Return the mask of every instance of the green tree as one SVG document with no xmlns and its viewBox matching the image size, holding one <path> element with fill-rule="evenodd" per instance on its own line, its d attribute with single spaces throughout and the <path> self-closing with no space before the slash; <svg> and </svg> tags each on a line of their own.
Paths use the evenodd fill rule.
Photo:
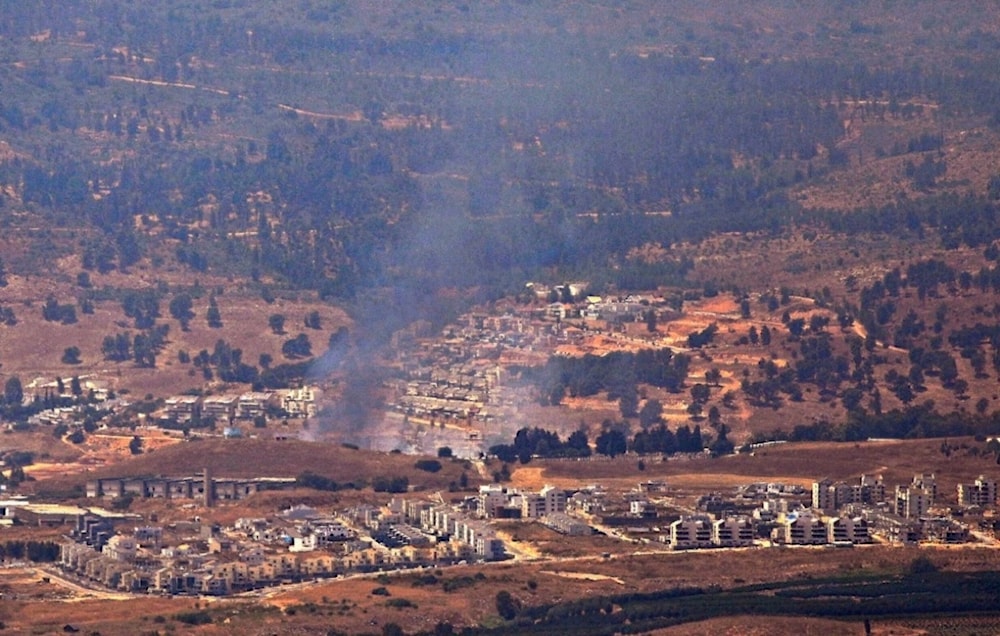
<svg viewBox="0 0 1000 636">
<path fill-rule="evenodd" d="M 194 317 L 193 306 L 193 301 L 190 295 L 185 293 L 181 293 L 174 296 L 169 305 L 170 314 L 179 322 L 183 331 L 188 331 L 190 320 Z"/>
<path fill-rule="evenodd" d="M 207 310 L 206 315 L 207 323 L 210 328 L 221 328 L 223 325 L 220 312 L 214 295 L 210 297 L 208 310 Z"/>
<path fill-rule="evenodd" d="M 705 372 L 705 378 L 707 383 L 714 386 L 719 386 L 720 381 L 722 376 L 721 371 L 717 368 L 713 367 Z"/>
<path fill-rule="evenodd" d="M 600 434 L 595 441 L 595 449 L 597 453 L 611 457 L 625 453 L 627 449 L 627 439 L 624 433 L 620 431 L 611 429 Z"/>
<path fill-rule="evenodd" d="M 771 331 L 767 325 L 765 325 L 761 328 L 760 337 L 760 341 L 763 346 L 767 346 L 771 344 Z"/>
<path fill-rule="evenodd" d="M 633 387 L 623 393 L 619 399 L 619 407 L 622 417 L 628 418 L 635 417 L 638 413 L 638 404 L 639 402 L 638 393 Z"/>
<path fill-rule="evenodd" d="M 268 325 L 274 334 L 281 335 L 285 333 L 284 328 L 286 317 L 282 314 L 275 313 L 269 316 L 268 321 Z"/>
<path fill-rule="evenodd" d="M 517 602 L 509 592 L 505 590 L 501 590 L 496 594 L 495 603 L 498 614 L 505 620 L 513 620 L 517 615 L 519 607 Z"/>
<path fill-rule="evenodd" d="M 8 405 L 20 405 L 22 402 L 24 397 L 22 384 L 18 376 L 12 376 L 5 383 L 4 397 L 5 401 Z"/>
<path fill-rule="evenodd" d="M 304 334 L 300 333 L 298 336 L 285 342 L 282 347 L 282 352 L 285 357 L 290 358 L 295 358 L 308 357 L 312 355 L 311 348 L 311 344 L 308 337 Z"/>
<path fill-rule="evenodd" d="M 639 413 L 639 421 L 642 428 L 647 429 L 660 421 L 663 411 L 662 403 L 655 399 L 648 399 Z"/>
<path fill-rule="evenodd" d="M 137 436 L 133 436 L 129 444 L 129 450 L 132 455 L 137 455 L 142 453 L 143 441 L 141 437 Z"/>
<path fill-rule="evenodd" d="M 82 363 L 80 358 L 81 352 L 79 348 L 75 346 L 71 346 L 64 349 L 61 359 L 62 364 L 76 365 Z"/>
<path fill-rule="evenodd" d="M 657 333 L 657 312 L 652 308 L 645 312 L 645 319 L 647 331 L 650 333 Z"/>
<path fill-rule="evenodd" d="M 706 385 L 701 383 L 697 383 L 689 389 L 692 401 L 701 404 L 705 404 L 708 400 L 710 396 L 710 388 Z"/>
</svg>

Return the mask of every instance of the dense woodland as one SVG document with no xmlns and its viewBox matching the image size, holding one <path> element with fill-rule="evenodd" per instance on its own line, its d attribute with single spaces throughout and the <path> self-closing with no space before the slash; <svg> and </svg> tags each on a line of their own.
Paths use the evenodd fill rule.
<svg viewBox="0 0 1000 636">
<path fill-rule="evenodd" d="M 418 297 L 443 286 L 484 286 L 497 294 L 543 272 L 576 275 L 624 289 L 684 283 L 684 263 L 625 264 L 627 250 L 653 239 L 666 245 L 720 231 L 778 231 L 789 224 L 818 223 L 845 233 L 943 228 L 945 241 L 981 244 L 997 237 L 996 204 L 987 197 L 921 201 L 848 215 L 804 212 L 786 197 L 787 188 L 850 162 L 837 147 L 845 135 L 840 103 L 870 100 L 871 117 L 917 117 L 924 99 L 940 104 L 939 118 L 969 116 L 995 118 L 1000 88 L 996 41 L 984 34 L 966 39 L 965 54 L 949 63 L 885 67 L 861 55 L 749 59 L 720 46 L 718 34 L 685 32 L 678 41 L 649 29 L 630 43 L 565 28 L 538 32 L 514 21 L 515 36 L 489 27 L 492 16 L 457 7 L 475 29 L 445 31 L 419 22 L 373 34 L 356 6 L 306 2 L 276 23 L 268 2 L 215 2 L 207 13 L 180 1 L 142 12 L 126 1 L 64 3 L 50 12 L 44 2 L 5 6 L 0 125 L 12 151 L 0 166 L 5 192 L 4 224 L 16 224 L 23 205 L 59 226 L 93 228 L 57 248 L 82 252 L 87 271 L 126 270 L 143 258 L 173 259 L 196 271 L 211 269 L 268 277 L 345 300 L 384 285 Z M 911 155 L 913 180 L 928 189 L 946 169 L 936 157 L 942 137 L 926 134 L 882 152 Z M 859 41 L 879 34 L 852 21 L 842 35 Z M 18 258 L 14 272 L 39 264 Z M 663 49 L 637 55 L 640 44 Z M 507 19 L 530 18 L 523 7 Z"/>
<path fill-rule="evenodd" d="M 73 297 L 49 296 L 40 319 L 71 326 L 97 302 L 120 301 L 131 328 L 107 333 L 100 353 L 108 361 L 155 367 L 172 328 L 189 329 L 195 301 L 208 298 L 207 325 L 219 329 L 225 318 L 197 276 L 212 274 L 248 282 L 270 303 L 274 292 L 307 290 L 350 309 L 373 341 L 418 318 L 440 324 L 470 304 L 522 291 L 525 280 L 586 280 L 597 294 L 668 287 L 706 292 L 730 288 L 725 278 L 694 281 L 691 246 L 729 231 L 766 239 L 802 234 L 892 238 L 942 250 L 981 249 L 986 265 L 967 272 L 939 259 L 914 257 L 876 280 L 847 280 L 847 295 L 809 293 L 838 316 L 834 326 L 782 316 L 793 364 L 781 370 L 769 362 L 762 342 L 761 363 L 741 380 L 741 394 L 756 408 L 778 408 L 810 392 L 880 418 L 882 391 L 890 391 L 905 409 L 916 403 L 929 378 L 961 398 L 970 384 L 959 372 L 966 359 L 979 379 L 1000 368 L 999 337 L 989 323 L 997 281 L 1000 173 L 978 192 L 949 163 L 946 147 L 960 129 L 1000 129 L 1000 39 L 968 15 L 919 0 L 867 4 L 803 2 L 768 21 L 755 13 L 737 26 L 725 11 L 641 2 L 624 9 L 583 2 L 574 10 L 523 3 L 410 5 L 402 13 L 378 3 L 270 2 L 263 0 L 170 1 L 143 8 L 125 0 L 7 3 L 0 7 L 0 225 L 5 239 L 0 278 L 42 274 L 69 285 Z M 623 418 L 638 418 L 638 385 L 686 392 L 687 356 L 646 351 L 633 358 L 554 360 L 543 370 L 520 370 L 545 405 L 602 392 L 621 403 Z M 213 350 L 179 352 L 205 379 L 283 387 L 324 344 L 290 332 L 280 361 L 246 359 L 222 338 Z M 905 190 L 890 204 L 850 209 L 802 206 L 796 193 L 872 161 L 898 157 Z M 105 284 L 108 275 L 133 272 L 139 265 L 191 275 L 193 286 L 131 289 Z M 976 292 L 984 295 L 980 326 L 959 322 L 929 305 Z M 913 131 L 863 147 L 853 139 L 857 121 Z M 0 303 L 0 327 L 38 318 L 36 311 Z M 885 345 L 907 350 L 909 369 L 886 368 Z M 659 258 L 635 258 L 635 251 L 652 243 L 666 248 Z M 79 268 L 66 272 L 54 264 L 65 255 L 79 255 Z M 771 292 L 768 280 L 758 289 L 732 290 L 749 304 L 750 293 Z M 690 338 L 693 350 L 711 343 L 714 332 Z M 76 365 L 80 354 L 68 348 L 63 362 Z M 752 332 L 746 340 L 755 347 L 765 334 Z M 844 331 L 856 322 L 868 337 Z"/>
</svg>

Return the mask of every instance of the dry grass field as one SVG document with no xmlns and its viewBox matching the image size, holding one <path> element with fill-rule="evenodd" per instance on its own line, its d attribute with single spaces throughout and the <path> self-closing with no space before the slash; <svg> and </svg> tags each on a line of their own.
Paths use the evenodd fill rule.
<svg viewBox="0 0 1000 636">
<path fill-rule="evenodd" d="M 670 486 L 698 492 L 731 490 L 740 484 L 769 481 L 776 481 L 807 486 L 820 479 L 855 481 L 861 475 L 882 475 L 888 487 L 909 483 L 915 474 L 935 474 L 942 501 L 955 503 L 957 483 L 969 483 L 981 474 L 996 475 L 997 467 L 994 455 L 985 451 L 985 445 L 970 438 L 955 439 L 894 440 L 841 443 L 810 442 L 778 444 L 756 449 L 753 453 L 716 458 L 706 456 L 672 458 L 661 462 L 646 460 L 641 471 L 636 457 L 574 461 L 536 461 L 513 472 L 513 482 L 533 485 L 551 482 L 557 484 L 598 482 L 633 488 L 640 480 L 663 479 Z M 942 453 L 942 443 L 954 449 L 948 454 Z"/>
<path fill-rule="evenodd" d="M 90 478 L 167 475 L 191 475 L 210 467 L 214 476 L 238 478 L 269 477 L 295 477 L 306 471 L 327 477 L 340 483 L 369 481 L 381 476 L 406 476 L 410 481 L 411 487 L 419 489 L 447 489 L 450 483 L 458 480 L 463 470 L 467 470 L 470 479 L 475 480 L 475 470 L 466 468 L 462 461 L 441 460 L 442 469 L 436 474 L 414 468 L 419 457 L 393 453 L 376 453 L 329 444 L 302 442 L 293 440 L 281 441 L 245 439 L 239 440 L 201 439 L 162 447 L 155 452 L 142 454 L 108 466 L 96 467 L 84 476 L 59 477 L 44 481 L 45 487 L 64 488 Z"/>
<path fill-rule="evenodd" d="M 111 286 L 120 289 L 153 289 L 158 282 L 173 288 L 187 289 L 198 283 L 204 290 L 204 296 L 194 299 L 194 316 L 187 332 L 169 315 L 170 294 L 160 300 L 160 322 L 170 326 L 166 347 L 157 355 L 157 369 L 141 368 L 130 361 L 118 362 L 104 360 L 101 351 L 103 338 L 120 333 L 137 333 L 132 320 L 125 315 L 119 300 L 101 300 L 94 302 L 94 314 L 85 314 L 77 307 L 77 322 L 69 325 L 42 320 L 42 306 L 50 295 L 62 304 L 74 304 L 86 291 L 57 278 L 9 276 L 9 284 L 4 290 L 2 304 L 13 309 L 19 322 L 13 326 L 0 326 L 0 372 L 4 377 L 19 376 L 26 387 L 37 378 L 50 382 L 58 376 L 65 380 L 77 376 L 118 391 L 126 390 L 137 396 L 149 395 L 164 397 L 205 386 L 200 370 L 178 361 L 178 353 L 183 350 L 194 356 L 203 349 L 211 352 L 220 339 L 243 351 L 243 361 L 256 365 L 261 354 L 271 355 L 276 365 L 287 361 L 281 354 L 282 343 L 300 333 L 306 333 L 317 356 L 325 349 L 330 333 L 352 323 L 342 309 L 318 301 L 310 295 L 278 297 L 271 303 L 264 302 L 259 292 L 228 280 L 209 276 L 193 277 L 189 273 L 154 270 L 148 265 L 127 276 L 117 272 L 92 277 L 95 287 Z M 223 290 L 217 301 L 223 324 L 221 328 L 210 328 L 205 318 L 209 292 Z M 268 324 L 268 316 L 279 313 L 286 317 L 285 334 L 274 334 Z M 73 365 L 61 363 L 62 351 L 73 346 L 80 348 L 81 364 Z M 304 325 L 304 317 L 311 311 L 320 312 L 321 330 L 308 329 Z"/>
<path fill-rule="evenodd" d="M 592 596 L 705 584 L 710 581 L 724 587 L 797 578 L 807 579 L 850 572 L 886 573 L 903 568 L 919 554 L 929 556 L 936 565 L 956 570 L 994 568 L 1000 565 L 1000 556 L 994 550 L 933 551 L 874 546 L 852 550 L 797 549 L 777 550 L 732 550 L 697 553 L 632 554 L 610 558 L 590 557 L 551 562 L 454 567 L 432 571 L 436 581 L 422 584 L 417 579 L 430 572 L 393 574 L 386 578 L 370 575 L 342 580 L 318 581 L 269 590 L 262 598 L 199 599 L 138 597 L 130 600 L 103 600 L 72 592 L 58 579 L 43 584 L 40 571 L 8 570 L 0 573 L 0 584 L 6 599 L 0 606 L 0 620 L 19 633 L 45 634 L 61 630 L 68 623 L 88 633 L 98 631 L 103 635 L 125 635 L 165 629 L 169 632 L 208 634 L 325 634 L 329 628 L 348 633 L 379 633 L 387 623 L 397 623 L 409 632 L 432 629 L 440 622 L 449 622 L 456 627 L 497 623 L 493 599 L 499 590 L 508 590 L 522 605 L 538 605 Z M 733 617 L 677 627 L 656 633 L 682 635 L 707 634 L 862 633 L 861 625 L 799 618 Z M 204 609 L 212 616 L 213 623 L 194 630 L 175 620 L 179 613 Z M 875 622 L 874 634 L 920 634 L 922 628 Z M 389 607 L 389 599 L 410 601 L 410 607 Z M 389 596 L 371 594 L 378 587 L 385 588 Z"/>
</svg>

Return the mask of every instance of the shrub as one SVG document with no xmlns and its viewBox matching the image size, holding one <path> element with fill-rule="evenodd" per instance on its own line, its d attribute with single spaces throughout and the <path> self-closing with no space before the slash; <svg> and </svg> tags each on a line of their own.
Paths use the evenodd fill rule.
<svg viewBox="0 0 1000 636">
<path fill-rule="evenodd" d="M 211 615 L 205 611 L 194 611 L 190 612 L 185 612 L 177 614 L 173 617 L 178 621 L 190 625 L 203 625 L 212 623 Z"/>
<path fill-rule="evenodd" d="M 418 461 L 414 464 L 417 469 L 432 473 L 436 473 L 442 469 L 442 465 L 438 460 L 430 459 L 423 459 Z"/>
</svg>

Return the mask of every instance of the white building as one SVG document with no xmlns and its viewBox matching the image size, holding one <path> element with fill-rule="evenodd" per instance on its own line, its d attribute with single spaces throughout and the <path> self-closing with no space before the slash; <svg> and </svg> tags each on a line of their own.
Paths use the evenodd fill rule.
<svg viewBox="0 0 1000 636">
<path fill-rule="evenodd" d="M 709 516 L 702 515 L 682 517 L 670 524 L 669 543 L 672 549 L 685 549 L 713 547 L 713 523 Z"/>
<path fill-rule="evenodd" d="M 809 511 L 803 511 L 787 514 L 782 518 L 778 529 L 781 540 L 787 545 L 821 545 L 827 543 L 827 529 L 821 518 Z"/>
<path fill-rule="evenodd" d="M 997 481 L 985 478 L 985 476 L 980 475 L 973 484 L 960 484 L 957 486 L 958 492 L 958 499 L 959 505 L 970 506 L 990 507 L 995 505 L 997 500 Z"/>
<path fill-rule="evenodd" d="M 867 543 L 871 541 L 868 522 L 864 519 L 860 517 L 854 517 L 845 516 L 826 519 L 827 539 L 827 543 L 838 544 L 852 543 L 850 544 Z"/>
<path fill-rule="evenodd" d="M 718 519 L 712 523 L 712 533 L 711 538 L 714 545 L 720 547 L 744 547 L 753 545 L 755 534 L 753 523 L 747 517 L 729 517 L 722 519 Z"/>
<path fill-rule="evenodd" d="M 135 559 L 138 545 L 134 538 L 122 535 L 116 535 L 111 537 L 102 549 L 103 555 L 118 561 L 131 561 Z"/>
<path fill-rule="evenodd" d="M 919 518 L 925 514 L 933 498 L 925 489 L 913 486 L 897 486 L 895 492 L 895 514 L 905 518 Z"/>
<path fill-rule="evenodd" d="M 294 418 L 303 417 L 313 417 L 317 411 L 318 389 L 308 386 L 291 389 L 286 392 L 282 397 L 281 407 L 289 416 Z"/>
</svg>

